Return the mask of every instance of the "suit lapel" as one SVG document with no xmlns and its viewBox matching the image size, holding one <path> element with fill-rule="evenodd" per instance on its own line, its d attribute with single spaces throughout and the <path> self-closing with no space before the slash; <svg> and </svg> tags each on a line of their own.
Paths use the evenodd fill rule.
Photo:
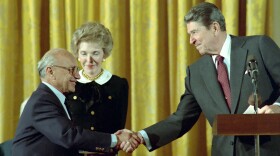
<svg viewBox="0 0 280 156">
<path fill-rule="evenodd" d="M 210 95 L 212 96 L 214 100 L 218 105 L 219 106 L 224 108 L 221 109 L 229 111 L 227 112 L 230 113 L 225 100 L 224 97 L 223 92 L 217 79 L 217 73 L 216 68 L 214 64 L 211 56 L 207 55 L 207 57 L 206 55 L 204 61 L 201 65 L 200 68 L 200 72 L 201 76 L 203 79 Z"/>
<path fill-rule="evenodd" d="M 231 58 L 230 77 L 231 75 L 230 81 L 231 93 L 232 113 L 234 114 L 235 111 L 237 107 L 238 101 L 240 94 L 242 81 L 245 74 L 246 68 L 247 49 L 242 49 L 240 45 L 243 45 L 244 41 L 244 40 L 239 39 L 241 38 L 230 36 L 232 37 L 231 50 Z"/>
<path fill-rule="evenodd" d="M 242 49 L 242 46 L 245 41 L 237 37 L 231 36 L 232 38 L 231 49 L 231 64 L 230 71 L 231 71 L 230 75 L 231 99 L 232 106 L 231 111 L 233 115 L 235 113 L 240 95 L 241 88 L 242 82 L 243 79 L 245 74 L 246 68 L 247 49 Z M 219 104 L 219 106 L 224 107 L 224 109 L 229 111 L 225 100 L 224 97 L 223 92 L 217 79 L 217 72 L 211 56 L 206 56 L 204 62 L 200 68 L 201 74 L 205 83 L 207 89 L 208 89 L 209 93 L 213 98 L 215 102 Z"/>
<path fill-rule="evenodd" d="M 67 106 L 66 108 L 68 112 L 68 114 L 67 116 L 67 114 L 61 103 L 59 99 L 55 94 L 46 84 L 42 83 L 40 83 L 39 88 L 44 90 L 48 92 L 53 95 L 53 96 L 56 101 L 53 101 L 55 105 L 59 107 L 64 113 L 67 118 L 68 116 L 69 115 L 70 118 L 69 118 L 71 121 L 71 116 L 69 112 Z"/>
</svg>

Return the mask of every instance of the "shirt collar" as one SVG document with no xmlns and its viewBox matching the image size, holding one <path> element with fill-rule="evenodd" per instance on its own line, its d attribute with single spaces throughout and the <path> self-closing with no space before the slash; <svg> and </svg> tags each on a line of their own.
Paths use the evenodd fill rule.
<svg viewBox="0 0 280 156">
<path fill-rule="evenodd" d="M 225 41 L 222 47 L 220 55 L 224 57 L 225 60 L 229 60 L 230 59 L 231 47 L 230 49 L 231 45 L 231 37 L 227 34 L 226 40 Z"/>
<path fill-rule="evenodd" d="M 104 70 L 103 73 L 98 79 L 94 80 L 94 81 L 100 85 L 102 85 L 109 81 L 111 79 L 112 75 L 108 70 L 102 69 Z M 78 82 L 83 83 L 88 83 L 93 81 L 89 80 L 83 76 L 82 71 L 81 69 L 79 72 L 80 76 L 80 80 L 79 78 Z"/>
<path fill-rule="evenodd" d="M 65 98 L 64 94 L 63 94 L 54 87 L 48 83 L 43 81 L 42 83 L 43 83 L 49 87 L 58 98 L 62 105 L 63 103 L 64 105 L 65 99 Z"/>
<path fill-rule="evenodd" d="M 226 64 L 230 64 L 230 60 L 231 48 L 231 39 L 230 35 L 227 34 L 226 40 L 225 41 L 223 45 L 221 50 L 220 55 L 224 57 L 224 61 Z M 216 62 L 216 59 L 217 55 L 213 55 L 212 57 L 214 62 Z"/>
<path fill-rule="evenodd" d="M 225 41 L 223 45 L 221 50 L 220 55 L 224 57 L 224 58 L 223 62 L 227 65 L 226 66 L 228 72 L 229 78 L 230 80 L 230 62 L 231 46 L 231 39 L 230 35 L 227 34 L 226 40 Z M 215 63 L 216 69 L 217 67 L 217 61 L 216 59 L 217 55 L 213 55 L 212 57 L 213 61 Z"/>
</svg>

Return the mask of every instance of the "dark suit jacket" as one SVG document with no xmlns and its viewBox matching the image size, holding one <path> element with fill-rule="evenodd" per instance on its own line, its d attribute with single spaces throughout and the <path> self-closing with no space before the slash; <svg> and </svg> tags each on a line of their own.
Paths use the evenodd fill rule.
<svg viewBox="0 0 280 156">
<path fill-rule="evenodd" d="M 280 52 L 279 48 L 269 37 L 265 36 L 237 37 L 231 36 L 232 40 L 231 47 L 231 55 L 230 80 L 232 104 L 231 113 L 229 110 L 223 95 L 223 93 L 217 80 L 217 75 L 215 65 L 211 56 L 207 55 L 203 56 L 196 62 L 187 68 L 187 76 L 185 79 L 185 92 L 182 96 L 176 112 L 164 120 L 145 129 L 150 139 L 152 146 L 152 150 L 156 149 L 180 137 L 191 129 L 198 119 L 202 111 L 212 126 L 214 118 L 217 114 L 241 114 L 248 108 L 248 97 L 253 91 L 253 87 L 250 76 L 246 74 L 247 60 L 248 55 L 254 55 L 258 63 L 259 75 L 258 81 L 259 87 L 259 96 L 261 96 L 263 103 L 260 105 L 269 105 L 276 101 L 280 102 L 279 94 L 280 76 Z M 212 142 L 212 156 L 228 156 L 235 155 L 239 156 L 254 155 L 254 137 L 214 136 Z M 279 136 L 264 136 L 259 138 L 261 146 L 260 153 L 261 155 L 280 156 L 280 140 Z"/>
<path fill-rule="evenodd" d="M 37 89 L 32 95 L 27 103 L 19 121 L 14 140 L 12 150 L 12 154 L 16 156 L 29 156 L 33 155 L 48 156 L 61 156 L 76 155 L 78 150 L 91 150 L 104 151 L 109 150 L 111 142 L 111 138 L 110 134 L 106 133 L 98 132 L 93 132 L 89 130 L 83 129 L 80 127 L 73 126 L 72 122 L 68 119 L 66 114 L 59 100 L 56 96 L 45 84 L 41 83 Z"/>
<path fill-rule="evenodd" d="M 0 144 L 0 156 L 11 156 L 12 154 L 11 148 L 12 146 L 12 139 L 10 140 L 8 140 Z"/>
</svg>

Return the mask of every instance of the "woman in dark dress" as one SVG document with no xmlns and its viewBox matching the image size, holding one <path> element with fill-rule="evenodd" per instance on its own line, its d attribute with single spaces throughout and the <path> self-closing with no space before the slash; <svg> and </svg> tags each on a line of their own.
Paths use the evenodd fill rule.
<svg viewBox="0 0 280 156">
<path fill-rule="evenodd" d="M 102 62 L 104 62 L 106 58 L 110 56 L 113 45 L 113 40 L 110 31 L 100 23 L 86 23 L 80 27 L 74 32 L 71 44 L 71 48 L 74 55 L 78 60 L 82 68 L 79 72 L 81 79 L 79 79 L 76 85 L 76 90 L 74 93 L 68 94 L 66 103 L 71 113 L 71 117 L 74 123 L 87 129 L 109 133 L 113 133 L 125 127 L 126 118 L 128 103 L 128 83 L 126 79 L 112 74 L 107 70 L 102 67 Z M 105 154 L 103 153 L 93 152 L 87 155 L 97 155 L 108 156 L 117 155 L 116 151 Z"/>
</svg>

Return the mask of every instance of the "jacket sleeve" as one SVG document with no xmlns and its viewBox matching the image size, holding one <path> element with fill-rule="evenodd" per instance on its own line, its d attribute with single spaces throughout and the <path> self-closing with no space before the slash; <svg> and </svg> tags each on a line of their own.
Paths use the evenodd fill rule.
<svg viewBox="0 0 280 156">
<path fill-rule="evenodd" d="M 110 150 L 111 140 L 111 134 L 99 132 L 95 132 L 81 128 L 72 124 L 71 120 L 68 119 L 64 110 L 60 102 L 56 97 L 49 94 L 43 94 L 36 96 L 39 98 L 35 101 L 40 101 L 35 104 L 33 114 L 32 113 L 33 119 L 32 123 L 35 128 L 52 142 L 66 148 L 74 148 L 84 150 L 95 150 L 99 149 L 99 151 L 105 151 Z"/>
<path fill-rule="evenodd" d="M 144 129 L 147 133 L 151 143 L 152 149 L 150 149 L 150 151 L 154 150 L 162 146 L 167 144 L 176 139 L 180 137 L 190 130 L 194 124 L 195 124 L 199 117 L 201 112 L 201 109 L 194 97 L 189 86 L 190 86 L 189 81 L 190 83 L 190 77 L 186 77 L 185 80 L 185 92 L 181 97 L 181 99 L 176 111 L 167 118 L 145 129 Z M 187 71 L 187 75 L 190 75 L 189 70 Z"/>
</svg>

